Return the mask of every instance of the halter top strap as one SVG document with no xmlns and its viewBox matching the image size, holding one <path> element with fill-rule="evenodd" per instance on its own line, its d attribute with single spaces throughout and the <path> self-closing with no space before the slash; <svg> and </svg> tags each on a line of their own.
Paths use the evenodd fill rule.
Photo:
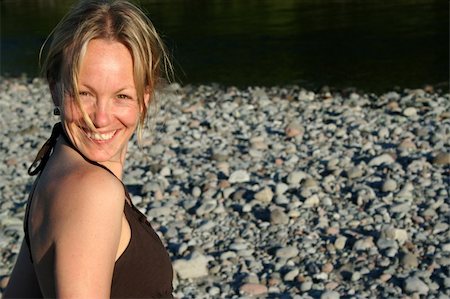
<svg viewBox="0 0 450 299">
<path fill-rule="evenodd" d="M 59 122 L 53 126 L 52 132 L 50 137 L 44 144 L 39 151 L 35 159 L 31 165 L 28 170 L 28 174 L 32 176 L 38 174 L 45 166 L 48 160 L 57 141 L 58 136 L 61 134 L 65 135 L 63 131 L 62 124 Z"/>
</svg>

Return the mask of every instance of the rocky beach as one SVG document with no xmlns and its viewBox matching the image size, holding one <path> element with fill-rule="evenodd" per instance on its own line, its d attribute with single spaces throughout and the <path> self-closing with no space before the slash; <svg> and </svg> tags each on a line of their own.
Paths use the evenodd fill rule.
<svg viewBox="0 0 450 299">
<path fill-rule="evenodd" d="M 140 149 L 135 139 L 130 142 L 124 180 L 135 204 L 148 218 L 168 249 L 175 270 L 174 295 L 179 298 L 404 298 L 450 298 L 450 94 L 433 88 L 397 90 L 378 95 L 351 90 L 335 91 L 325 88 L 315 92 L 297 86 L 236 88 L 216 85 L 184 86 L 173 84 L 158 95 L 159 107 Z M 28 193 L 34 178 L 27 175 L 27 170 L 41 145 L 49 137 L 52 125 L 57 121 L 46 84 L 42 79 L 24 78 L 0 78 L 0 150 L 2 162 L 0 166 L 0 248 L 1 252 L 0 285 L 2 291 L 6 285 L 23 237 L 23 220 Z"/>
</svg>

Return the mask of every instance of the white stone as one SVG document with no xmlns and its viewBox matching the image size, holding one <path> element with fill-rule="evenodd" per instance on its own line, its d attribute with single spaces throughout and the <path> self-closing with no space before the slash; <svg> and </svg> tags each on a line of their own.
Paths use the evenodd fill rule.
<svg viewBox="0 0 450 299">
<path fill-rule="evenodd" d="M 284 281 L 294 281 L 294 279 L 298 276 L 299 272 L 299 269 L 294 269 L 285 274 L 284 279 L 283 277 Z"/>
<path fill-rule="evenodd" d="M 381 155 L 376 157 L 369 161 L 369 166 L 377 166 L 383 164 L 391 164 L 395 161 L 393 157 L 391 155 L 387 154 L 383 154 Z"/>
<path fill-rule="evenodd" d="M 250 176 L 246 170 L 237 170 L 232 173 L 229 178 L 229 182 L 233 184 L 234 183 L 242 183 L 250 181 Z"/>
<path fill-rule="evenodd" d="M 339 299 L 340 297 L 339 293 L 336 291 L 325 291 L 320 297 L 320 299 Z"/>
<path fill-rule="evenodd" d="M 320 200 L 317 194 L 315 194 L 306 199 L 302 206 L 302 207 L 309 208 L 314 207 L 319 205 L 320 201 Z"/>
<path fill-rule="evenodd" d="M 292 246 L 288 246 L 284 248 L 282 248 L 277 250 L 276 255 L 277 257 L 284 258 L 291 258 L 297 256 L 299 252 L 297 248 L 297 247 Z"/>
<path fill-rule="evenodd" d="M 302 171 L 294 171 L 289 174 L 287 178 L 287 183 L 292 186 L 298 185 L 302 180 L 308 177 L 308 174 Z"/>
<path fill-rule="evenodd" d="M 289 186 L 287 184 L 283 183 L 278 183 L 275 190 L 277 195 L 281 195 L 285 193 L 289 188 Z"/>
<path fill-rule="evenodd" d="M 417 277 L 411 277 L 405 280 L 405 291 L 408 293 L 416 293 L 424 295 L 428 294 L 429 290 L 429 288 L 422 280 Z"/>
<path fill-rule="evenodd" d="M 403 110 L 403 115 L 407 117 L 409 117 L 416 116 L 417 114 L 417 109 L 413 107 L 409 107 Z"/>
<path fill-rule="evenodd" d="M 441 247 L 442 247 L 442 251 L 446 252 L 450 252 L 450 243 L 444 243 L 446 244 L 442 244 Z"/>
<path fill-rule="evenodd" d="M 334 245 L 336 249 L 341 250 L 345 247 L 347 239 L 345 236 L 341 236 L 339 237 L 335 240 L 335 241 Z"/>
<path fill-rule="evenodd" d="M 263 189 L 255 194 L 255 199 L 261 202 L 265 203 L 269 203 L 271 202 L 273 197 L 273 193 L 271 189 L 267 187 Z"/>
<path fill-rule="evenodd" d="M 178 259 L 173 262 L 173 267 L 176 272 L 181 279 L 186 279 L 202 277 L 208 275 L 208 268 L 207 266 L 210 259 L 208 256 L 200 255 L 202 254 L 193 255 L 190 259 Z"/>
</svg>

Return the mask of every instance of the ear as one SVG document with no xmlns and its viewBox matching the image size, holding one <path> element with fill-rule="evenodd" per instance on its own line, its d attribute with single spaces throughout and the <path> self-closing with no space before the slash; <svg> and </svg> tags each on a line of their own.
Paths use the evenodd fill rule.
<svg viewBox="0 0 450 299">
<path fill-rule="evenodd" d="M 144 96 L 144 101 L 145 109 L 148 109 L 149 104 L 151 100 L 151 96 L 150 87 L 147 86 L 145 89 Z"/>
</svg>

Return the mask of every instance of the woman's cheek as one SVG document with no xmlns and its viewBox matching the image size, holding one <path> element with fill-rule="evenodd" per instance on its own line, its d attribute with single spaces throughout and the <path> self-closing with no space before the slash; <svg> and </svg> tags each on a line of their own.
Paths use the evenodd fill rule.
<svg viewBox="0 0 450 299">
<path fill-rule="evenodd" d="M 82 114 L 79 108 L 73 100 L 69 99 L 68 98 L 65 102 L 64 113 L 64 117 L 66 122 L 72 122 L 77 121 L 83 118 Z M 89 109 L 85 109 L 88 107 L 84 107 L 85 111 L 89 114 Z"/>
</svg>

